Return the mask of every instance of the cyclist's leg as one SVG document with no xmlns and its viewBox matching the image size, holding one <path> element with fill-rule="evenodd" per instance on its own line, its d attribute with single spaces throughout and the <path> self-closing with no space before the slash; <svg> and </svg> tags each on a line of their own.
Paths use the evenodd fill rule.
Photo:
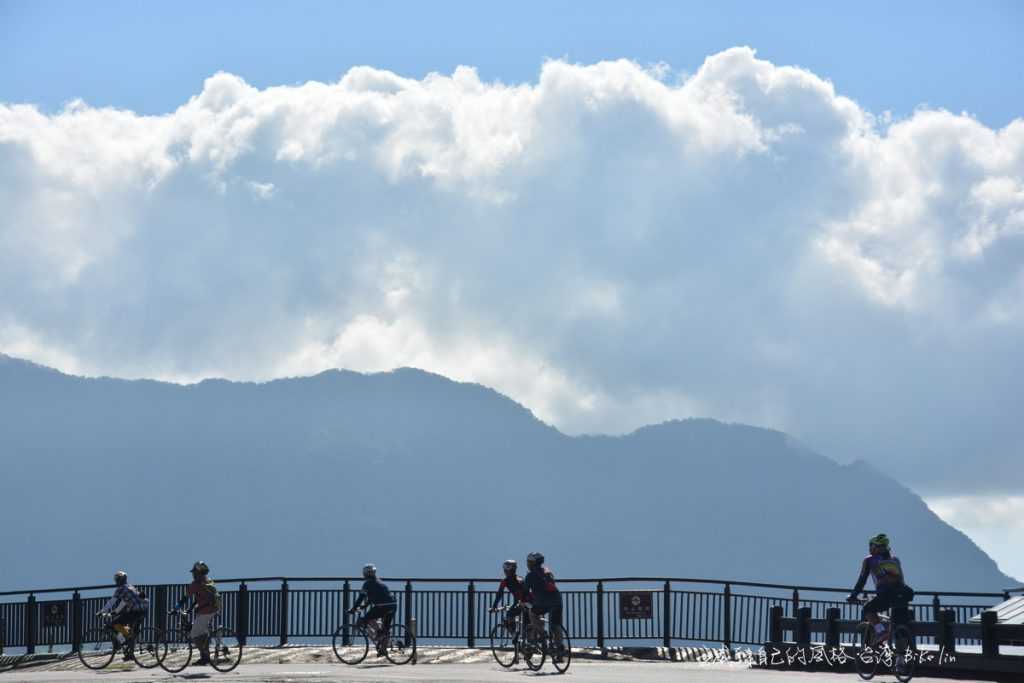
<svg viewBox="0 0 1024 683">
<path fill-rule="evenodd" d="M 559 605 L 549 608 L 550 620 L 551 626 L 562 626 L 562 605 Z M 552 628 L 552 632 L 557 643 L 561 641 L 561 629 L 556 629 Z"/>
<path fill-rule="evenodd" d="M 195 664 L 208 664 L 210 660 L 209 643 L 209 637 L 210 623 L 217 614 L 195 614 L 194 617 L 190 637 L 200 653 L 200 657 Z"/>
<path fill-rule="evenodd" d="M 543 628 L 541 616 L 547 609 L 534 605 L 528 610 L 529 622 L 529 627 L 528 634 L 531 639 L 536 640 L 541 638 L 543 634 Z"/>
<path fill-rule="evenodd" d="M 885 631 L 885 625 L 881 623 L 879 613 L 888 610 L 892 607 L 892 591 L 886 587 L 880 587 L 877 591 L 876 596 L 865 605 L 864 610 L 866 620 L 873 625 L 876 635 L 882 635 Z"/>
</svg>

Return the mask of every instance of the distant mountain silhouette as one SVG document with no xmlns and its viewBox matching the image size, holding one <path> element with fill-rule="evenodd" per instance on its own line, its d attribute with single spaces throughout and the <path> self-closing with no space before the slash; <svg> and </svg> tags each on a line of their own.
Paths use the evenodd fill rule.
<svg viewBox="0 0 1024 683">
<path fill-rule="evenodd" d="M 369 375 L 340 371 L 258 384 L 210 380 L 186 386 L 150 381 L 80 378 L 0 355 L 0 498 L 2 502 L 0 590 L 108 580 L 114 570 L 125 567 L 136 582 L 183 580 L 194 559 L 204 559 L 219 576 L 354 574 L 367 561 L 376 562 L 384 575 L 497 576 L 502 560 L 542 549 L 560 576 L 668 575 L 851 586 L 870 534 L 889 533 L 915 588 L 991 591 L 1013 584 L 971 540 L 936 517 L 916 494 L 864 464 L 841 466 L 774 431 L 707 420 L 676 421 L 643 428 L 623 437 L 569 437 L 536 419 L 527 409 L 492 390 L 412 369 Z"/>
</svg>

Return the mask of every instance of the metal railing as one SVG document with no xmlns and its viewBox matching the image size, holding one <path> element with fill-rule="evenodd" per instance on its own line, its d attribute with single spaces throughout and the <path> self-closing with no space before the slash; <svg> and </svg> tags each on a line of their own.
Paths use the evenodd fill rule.
<svg viewBox="0 0 1024 683">
<path fill-rule="evenodd" d="M 668 646 L 680 643 L 716 643 L 730 648 L 736 645 L 760 645 L 770 640 L 772 608 L 781 607 L 794 614 L 807 607 L 814 619 L 826 619 L 831 609 L 838 609 L 841 619 L 859 618 L 860 607 L 826 597 L 830 594 L 848 594 L 848 589 L 738 581 L 666 577 L 619 577 L 592 579 L 559 579 L 564 605 L 564 623 L 575 643 L 598 646 L 640 640 Z M 349 621 L 347 610 L 353 603 L 363 579 L 351 577 L 260 577 L 217 580 L 223 601 L 222 621 L 233 626 L 244 640 L 257 639 L 275 645 L 317 642 L 330 638 L 338 626 Z M 386 578 L 398 600 L 398 614 L 409 623 L 415 617 L 418 639 L 475 647 L 485 643 L 497 616 L 489 612 L 498 578 Z M 40 646 L 68 645 L 77 650 L 84 632 L 99 624 L 94 616 L 115 586 L 101 585 L 0 592 L 0 622 L 5 625 L 0 641 L 30 653 Z M 960 623 L 990 607 L 995 600 L 1007 599 L 1010 591 L 987 593 L 918 591 L 918 598 L 931 597 L 930 602 L 913 605 L 922 614 L 929 609 L 936 619 L 945 609 L 954 609 Z M 167 627 L 167 609 L 184 595 L 185 584 L 138 585 L 151 598 L 146 622 L 160 628 Z M 650 593 L 650 612 L 641 618 L 622 618 L 619 602 L 624 593 Z M 985 598 L 984 604 L 948 604 L 950 598 Z M 65 615 L 54 621 L 52 614 Z"/>
</svg>

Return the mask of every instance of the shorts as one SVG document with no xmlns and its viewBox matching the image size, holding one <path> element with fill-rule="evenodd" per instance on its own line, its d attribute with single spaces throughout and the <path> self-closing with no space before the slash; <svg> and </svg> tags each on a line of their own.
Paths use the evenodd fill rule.
<svg viewBox="0 0 1024 683">
<path fill-rule="evenodd" d="M 550 624 L 562 626 L 562 605 L 538 605 L 534 604 L 531 609 L 532 614 L 538 616 L 545 614 L 550 614 Z"/>
<path fill-rule="evenodd" d="M 190 638 L 194 640 L 208 634 L 210 629 L 210 623 L 217 613 L 211 614 L 195 614 L 190 633 Z"/>
<path fill-rule="evenodd" d="M 893 586 L 884 586 L 879 588 L 875 597 L 866 604 L 863 611 L 877 613 L 894 608 L 906 607 L 914 597 L 914 593 L 913 589 L 905 585 L 897 585 Z"/>
<path fill-rule="evenodd" d="M 145 619 L 146 613 L 143 611 L 129 611 L 125 610 L 116 615 L 111 621 L 111 625 L 120 625 L 133 626 L 141 623 Z"/>
<path fill-rule="evenodd" d="M 375 619 L 382 619 L 382 629 L 386 631 L 390 628 L 392 622 L 397 608 L 391 604 L 386 606 L 373 606 L 359 621 L 360 625 L 365 625 L 367 621 Z"/>
</svg>

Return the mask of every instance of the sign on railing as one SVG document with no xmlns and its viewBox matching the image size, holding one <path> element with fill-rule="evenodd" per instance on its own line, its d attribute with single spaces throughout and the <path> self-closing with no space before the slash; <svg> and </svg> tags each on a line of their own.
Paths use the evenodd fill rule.
<svg viewBox="0 0 1024 683">
<path fill-rule="evenodd" d="M 624 620 L 639 619 L 653 619 L 653 591 L 623 591 L 619 593 L 619 617 Z"/>
</svg>

